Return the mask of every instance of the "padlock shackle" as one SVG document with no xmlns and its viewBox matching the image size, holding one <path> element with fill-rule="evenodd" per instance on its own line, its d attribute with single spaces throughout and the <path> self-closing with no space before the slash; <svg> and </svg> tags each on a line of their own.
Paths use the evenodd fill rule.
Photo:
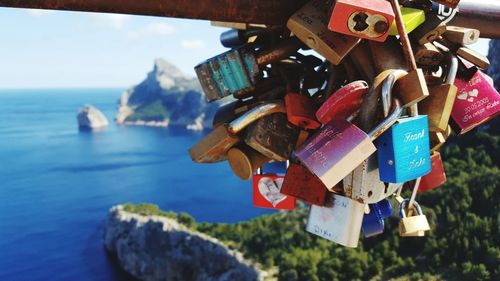
<svg viewBox="0 0 500 281">
<path fill-rule="evenodd" d="M 229 124 L 227 128 L 228 132 L 232 134 L 237 134 L 249 125 L 255 121 L 265 116 L 270 115 L 274 113 L 286 113 L 286 109 L 283 101 L 271 101 L 273 102 L 268 102 L 258 105 L 231 122 Z"/>
<path fill-rule="evenodd" d="M 406 199 L 400 203 L 399 210 L 399 214 L 400 218 L 406 218 L 406 210 L 410 201 L 410 199 Z M 416 215 L 423 215 L 423 211 L 422 211 L 421 207 L 418 202 L 414 201 L 412 208 L 413 208 L 417 211 Z"/>
<path fill-rule="evenodd" d="M 286 39 L 279 43 L 275 46 L 268 50 L 263 50 L 265 51 L 259 52 L 256 56 L 256 61 L 258 66 L 264 66 L 270 63 L 276 62 L 286 58 L 293 54 L 303 46 L 303 44 L 298 38 L 294 36 Z"/>
<path fill-rule="evenodd" d="M 391 106 L 392 96 L 392 92 L 396 81 L 408 74 L 408 72 L 404 70 L 395 70 L 386 78 L 383 84 L 381 93 L 381 97 L 384 117 L 388 117 Z"/>
<path fill-rule="evenodd" d="M 401 117 L 403 110 L 401 103 L 398 99 L 393 99 L 393 106 L 392 104 L 393 109 L 392 113 L 387 117 L 378 125 L 373 130 L 368 133 L 368 135 L 373 142 L 374 140 L 388 129 Z"/>
<path fill-rule="evenodd" d="M 446 84 L 453 85 L 455 81 L 458 70 L 458 58 L 450 52 L 449 54 L 448 52 L 448 61 L 449 59 L 448 66 L 448 73 L 445 82 Z"/>
</svg>

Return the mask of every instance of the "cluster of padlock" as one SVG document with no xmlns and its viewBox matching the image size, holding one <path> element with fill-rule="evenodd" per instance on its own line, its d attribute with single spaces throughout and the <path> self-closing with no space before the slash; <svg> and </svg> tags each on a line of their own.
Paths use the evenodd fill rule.
<svg viewBox="0 0 500 281">
<path fill-rule="evenodd" d="M 189 150 L 193 162 L 206 163 L 228 161 L 235 174 L 242 179 L 253 179 L 254 205 L 261 207 L 288 210 L 295 208 L 296 199 L 311 204 L 306 230 L 312 233 L 348 247 L 356 247 L 361 231 L 366 238 L 384 232 L 384 219 L 392 215 L 393 209 L 388 198 L 394 195 L 399 209 L 401 236 L 423 236 L 430 228 L 427 220 L 415 199 L 417 193 L 438 187 L 447 181 L 438 149 L 452 133 L 463 134 L 498 115 L 500 111 L 500 95 L 493 87 L 491 79 L 480 70 L 489 66 L 488 59 L 466 47 L 479 39 L 479 30 L 446 25 L 453 16 L 459 0 L 428 1 L 424 0 L 342 0 L 330 1 L 312 0 L 292 15 L 285 26 L 263 26 L 223 23 L 238 28 L 224 32 L 221 36 L 222 45 L 232 49 L 194 67 L 209 102 L 232 96 L 230 102 L 220 108 L 213 119 L 214 130 Z M 262 173 L 269 163 L 287 163 L 278 173 Z M 400 194 L 404 186 L 414 187 L 411 198 L 403 199 Z"/>
</svg>

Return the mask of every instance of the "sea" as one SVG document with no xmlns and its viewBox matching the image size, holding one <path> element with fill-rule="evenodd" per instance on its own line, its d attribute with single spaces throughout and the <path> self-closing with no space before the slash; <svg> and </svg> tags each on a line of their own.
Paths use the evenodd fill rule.
<svg viewBox="0 0 500 281">
<path fill-rule="evenodd" d="M 115 262 L 104 251 L 102 240 L 105 223 L 109 209 L 114 205 L 129 202 L 133 203 L 150 202 L 159 205 L 162 209 L 189 213 L 199 222 L 213 222 L 232 223 L 247 220 L 272 211 L 252 207 L 251 182 L 241 180 L 233 175 L 227 162 L 212 164 L 197 164 L 192 162 L 187 151 L 190 146 L 202 138 L 203 134 L 179 128 L 134 127 L 120 126 L 113 123 L 118 98 L 124 89 L 42 89 L 38 90 L 0 90 L 0 281 L 79 280 L 129 280 L 128 276 L 119 270 Z M 107 129 L 97 132 L 79 131 L 75 114 L 88 102 L 102 111 L 111 123 Z"/>
</svg>

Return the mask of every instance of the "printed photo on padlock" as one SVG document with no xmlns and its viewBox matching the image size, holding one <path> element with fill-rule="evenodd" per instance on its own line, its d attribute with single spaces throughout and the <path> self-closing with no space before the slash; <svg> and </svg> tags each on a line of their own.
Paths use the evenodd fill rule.
<svg viewBox="0 0 500 281">
<path fill-rule="evenodd" d="M 268 167 L 271 172 L 276 163 L 268 164 L 264 165 L 252 178 L 253 190 L 253 203 L 255 207 L 266 208 L 284 210 L 293 210 L 296 206 L 296 198 L 282 194 L 281 191 L 284 179 L 284 174 L 286 171 L 286 163 L 282 162 L 278 162 L 279 168 L 278 172 L 272 173 L 262 172 L 267 170 Z"/>
</svg>

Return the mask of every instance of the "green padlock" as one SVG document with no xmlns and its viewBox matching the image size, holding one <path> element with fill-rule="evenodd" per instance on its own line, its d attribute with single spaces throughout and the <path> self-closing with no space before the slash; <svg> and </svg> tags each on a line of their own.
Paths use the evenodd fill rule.
<svg viewBox="0 0 500 281">
<path fill-rule="evenodd" d="M 405 7 L 401 7 L 401 11 L 403 18 L 404 23 L 407 33 L 409 33 L 425 22 L 425 13 L 423 10 L 412 8 Z M 396 27 L 396 22 L 394 21 L 391 27 L 389 34 L 394 36 L 399 35 L 398 32 L 397 25 Z"/>
</svg>

